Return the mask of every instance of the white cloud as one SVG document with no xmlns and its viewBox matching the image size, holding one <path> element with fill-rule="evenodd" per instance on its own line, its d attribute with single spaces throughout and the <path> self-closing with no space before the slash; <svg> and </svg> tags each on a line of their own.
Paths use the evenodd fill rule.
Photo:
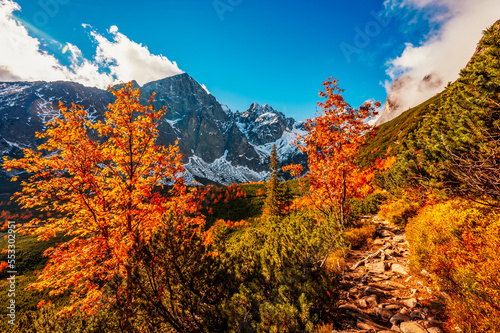
<svg viewBox="0 0 500 333">
<path fill-rule="evenodd" d="M 461 69 L 467 64 L 474 52 L 483 31 L 500 18 L 500 0 L 389 0 L 385 2 L 388 12 L 397 10 L 404 15 L 419 12 L 431 23 L 438 23 L 438 29 L 430 33 L 420 45 L 407 44 L 403 53 L 388 63 L 387 73 L 393 80 L 402 75 L 407 75 L 411 79 L 400 89 L 397 97 L 399 106 L 397 111 L 391 118 L 411 107 L 419 104 L 442 90 L 448 82 L 456 80 Z M 423 84 L 421 79 L 432 73 L 433 84 Z M 386 81 L 385 86 L 389 88 L 391 81 Z"/>
<path fill-rule="evenodd" d="M 124 35 L 118 32 L 118 27 L 112 25 L 108 31 L 113 39 L 109 40 L 95 31 L 91 31 L 91 35 L 97 43 L 96 50 L 96 57 L 92 60 L 85 59 L 77 46 L 70 44 L 60 45 L 64 55 L 69 51 L 71 56 L 69 66 L 62 65 L 56 57 L 43 49 L 39 39 L 29 35 L 28 29 L 12 17 L 12 13 L 21 9 L 17 3 L 11 0 L 1 0 L 0 5 L 0 53 L 0 81 L 14 81 L 21 80 L 32 81 L 41 80 L 48 81 L 65 80 L 77 82 L 90 86 L 104 88 L 110 84 L 135 80 L 141 85 L 154 80 L 183 73 L 178 67 L 176 63 L 170 61 L 164 56 L 151 54 L 147 47 L 132 41 Z"/>
<path fill-rule="evenodd" d="M 132 41 L 126 36 L 118 31 L 117 26 L 112 26 L 108 31 L 112 34 L 113 40 L 111 41 L 94 31 L 91 34 L 98 44 L 95 59 L 98 64 L 108 68 L 112 76 L 124 81 L 136 80 L 141 85 L 148 82 L 183 73 L 178 67 L 175 62 L 171 62 L 164 56 L 151 54 L 147 47 Z"/>
<path fill-rule="evenodd" d="M 112 33 L 117 33 L 118 31 L 118 27 L 116 25 L 112 25 L 114 26 L 111 26 L 109 30 L 111 34 Z"/>
<path fill-rule="evenodd" d="M 68 72 L 54 57 L 41 50 L 39 41 L 29 36 L 26 28 L 12 18 L 12 12 L 21 9 L 17 3 L 8 0 L 0 2 L 0 31 L 3 31 L 0 35 L 0 63 L 3 69 L 0 79 L 8 79 L 13 77 L 28 80 L 39 80 L 43 78 L 47 80 L 60 80 L 64 79 Z"/>
</svg>

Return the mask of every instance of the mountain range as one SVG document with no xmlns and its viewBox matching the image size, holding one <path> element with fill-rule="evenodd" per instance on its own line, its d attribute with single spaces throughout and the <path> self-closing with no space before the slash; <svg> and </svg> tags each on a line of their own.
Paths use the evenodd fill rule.
<svg viewBox="0 0 500 333">
<path fill-rule="evenodd" d="M 261 106 L 254 102 L 245 112 L 233 112 L 225 105 L 218 102 L 216 98 L 190 76 L 185 73 L 138 86 L 145 101 L 155 92 L 155 108 L 167 106 L 169 111 L 159 125 L 158 144 L 169 145 L 178 140 L 187 173 L 185 177 L 188 181 L 195 180 L 202 184 L 214 183 L 223 185 L 253 181 L 262 181 L 267 177 L 272 146 L 276 144 L 279 157 L 283 164 L 293 162 L 305 163 L 306 157 L 291 143 L 296 139 L 296 135 L 304 132 L 302 123 L 288 117 L 266 104 Z M 114 101 L 114 96 L 106 90 L 87 87 L 77 83 L 60 81 L 56 82 L 0 82 L 0 154 L 15 157 L 21 157 L 21 148 L 34 148 L 39 144 L 34 133 L 43 131 L 47 122 L 59 116 L 59 100 L 68 106 L 72 103 L 83 105 L 92 120 L 102 119 L 108 105 Z M 7 176 L 3 170 L 3 177 Z"/>
</svg>

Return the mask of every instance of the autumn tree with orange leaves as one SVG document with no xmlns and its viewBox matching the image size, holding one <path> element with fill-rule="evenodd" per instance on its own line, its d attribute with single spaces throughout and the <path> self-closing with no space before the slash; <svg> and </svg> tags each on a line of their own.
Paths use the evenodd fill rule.
<svg viewBox="0 0 500 333">
<path fill-rule="evenodd" d="M 116 101 L 109 105 L 103 121 L 90 122 L 83 107 L 73 104 L 70 109 L 60 103 L 61 117 L 47 124 L 47 131 L 36 136 L 44 141 L 37 150 L 25 149 L 23 158 L 10 160 L 5 158 L 3 166 L 7 169 L 25 170 L 31 175 L 29 180 L 22 183 L 23 189 L 14 195 L 23 207 L 52 213 L 50 218 L 42 220 L 35 218 L 20 229 L 27 233 L 37 235 L 41 241 L 60 233 L 75 237 L 69 241 L 45 252 L 50 257 L 47 265 L 31 288 L 39 290 L 47 288 L 55 295 L 70 291 L 72 295 L 72 304 L 63 309 L 63 313 L 70 314 L 77 310 L 87 315 L 94 315 L 101 309 L 117 302 L 127 311 L 133 311 L 133 296 L 131 292 L 133 260 L 137 260 L 134 251 L 147 245 L 158 231 L 167 227 L 166 223 L 175 219 L 175 230 L 179 233 L 180 243 L 184 238 L 187 243 L 194 232 L 198 232 L 204 221 L 196 212 L 195 194 L 188 190 L 180 177 L 184 171 L 178 146 L 165 147 L 154 145 L 158 134 L 157 126 L 167 109 L 155 110 L 153 106 L 154 94 L 149 100 L 149 106 L 140 105 L 140 92 L 129 83 L 109 90 L 116 96 Z M 169 184 L 168 195 L 162 194 L 158 190 Z M 130 328 L 120 327 L 126 331 Z"/>
<path fill-rule="evenodd" d="M 317 117 L 305 121 L 305 128 L 308 133 L 298 138 L 299 149 L 308 155 L 309 172 L 307 176 L 309 183 L 309 190 L 306 198 L 307 204 L 328 216 L 335 216 L 342 226 L 346 223 L 349 209 L 348 204 L 350 198 L 362 198 L 371 191 L 370 183 L 373 177 L 374 167 L 361 167 L 356 163 L 359 158 L 359 149 L 365 144 L 366 140 L 374 135 L 375 128 L 366 122 L 367 118 L 376 114 L 375 108 L 381 106 L 379 101 L 373 105 L 368 102 L 356 109 L 349 106 L 345 101 L 341 94 L 343 90 L 339 88 L 337 79 L 330 78 L 323 83 L 325 90 L 319 93 L 320 97 L 325 100 L 318 102 L 319 111 Z"/>
</svg>

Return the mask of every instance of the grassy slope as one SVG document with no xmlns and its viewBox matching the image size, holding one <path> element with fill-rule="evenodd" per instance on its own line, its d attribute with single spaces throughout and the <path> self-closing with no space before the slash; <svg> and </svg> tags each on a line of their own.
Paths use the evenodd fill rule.
<svg viewBox="0 0 500 333">
<path fill-rule="evenodd" d="M 440 93 L 419 105 L 404 112 L 394 119 L 379 126 L 376 137 L 368 142 L 368 144 L 363 150 L 364 156 L 373 159 L 377 157 L 380 157 L 386 153 L 389 147 L 391 149 L 391 155 L 397 155 L 401 150 L 403 142 L 405 142 L 409 135 L 413 134 L 418 130 L 425 115 L 430 109 L 431 105 L 435 104 L 439 104 L 442 93 Z M 379 149 L 374 153 L 369 153 L 376 148 Z"/>
<path fill-rule="evenodd" d="M 41 299 L 50 299 L 60 304 L 68 300 L 67 296 L 53 297 L 48 297 L 48 291 L 40 292 L 26 289 L 30 283 L 36 280 L 33 272 L 43 269 L 48 259 L 42 256 L 43 252 L 48 248 L 52 247 L 59 243 L 69 240 L 69 237 L 58 236 L 46 242 L 41 242 L 37 241 L 35 236 L 24 236 L 16 234 L 16 271 L 19 273 L 16 277 L 15 299 L 16 303 L 16 315 L 20 315 L 25 314 L 30 311 L 36 310 L 36 306 Z M 8 275 L 0 274 L 0 305 L 1 309 L 0 314 L 2 318 L 6 318 L 7 311 L 6 307 L 9 300 L 8 293 L 9 287 L 6 279 Z M 0 233 L 0 249 L 7 249 L 7 240 L 3 238 L 7 233 Z M 0 261 L 7 261 L 6 254 L 0 254 Z"/>
<path fill-rule="evenodd" d="M 214 214 L 207 216 L 207 226 L 211 226 L 216 221 L 220 219 L 229 220 L 231 221 L 250 220 L 260 217 L 262 215 L 262 211 L 265 198 L 265 195 L 257 195 L 257 191 L 266 189 L 266 183 L 256 183 L 254 184 L 243 184 L 239 186 L 247 196 L 246 198 L 239 198 L 231 200 L 227 203 L 221 202 L 211 206 Z M 299 195 L 298 184 L 296 180 L 290 180 L 285 182 L 293 196 Z"/>
</svg>

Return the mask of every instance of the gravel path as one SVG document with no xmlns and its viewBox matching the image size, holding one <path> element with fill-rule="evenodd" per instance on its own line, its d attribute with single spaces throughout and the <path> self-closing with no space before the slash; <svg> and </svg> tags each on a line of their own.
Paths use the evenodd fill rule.
<svg viewBox="0 0 500 333">
<path fill-rule="evenodd" d="M 387 222 L 376 217 L 372 219 L 377 227 L 373 242 L 370 247 L 350 250 L 347 255 L 346 266 L 341 284 L 341 298 L 338 313 L 338 323 L 342 323 L 336 332 L 382 332 L 425 333 L 435 333 L 444 332 L 444 326 L 443 317 L 444 307 L 427 289 L 417 278 L 410 275 L 408 271 L 409 249 L 404 232 Z"/>
</svg>

